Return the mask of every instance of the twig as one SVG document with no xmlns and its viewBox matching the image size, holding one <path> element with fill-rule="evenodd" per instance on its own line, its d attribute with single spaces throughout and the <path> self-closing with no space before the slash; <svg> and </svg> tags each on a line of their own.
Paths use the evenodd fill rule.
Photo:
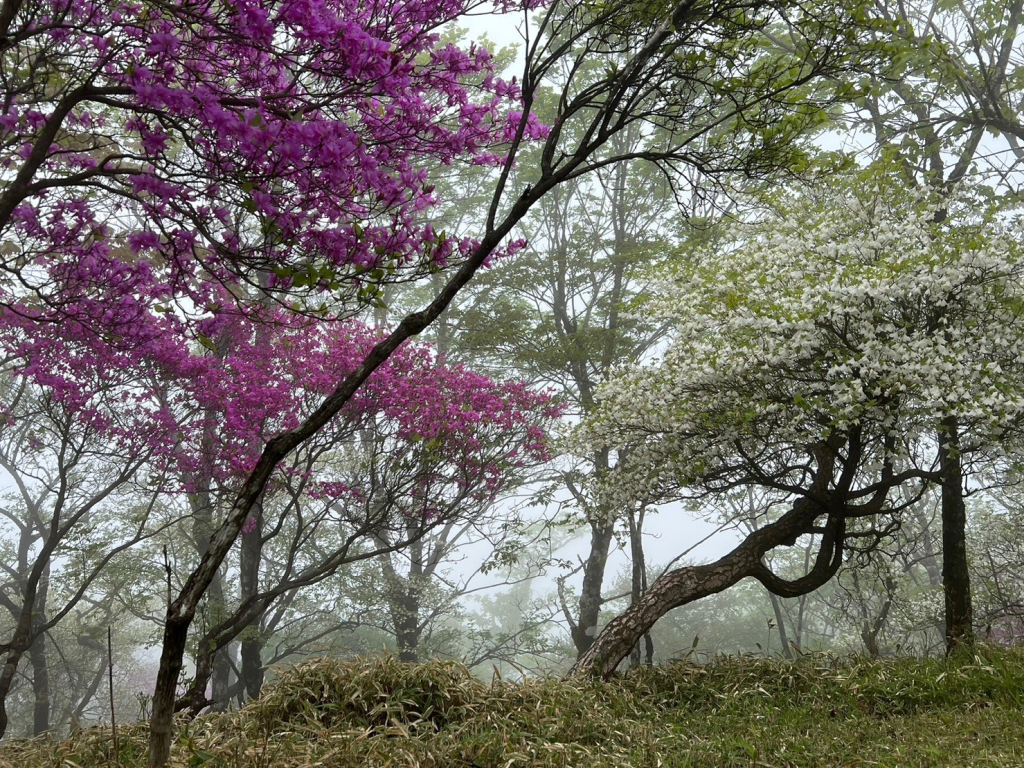
<svg viewBox="0 0 1024 768">
<path fill-rule="evenodd" d="M 166 575 L 167 599 L 168 609 L 172 602 L 172 572 L 169 560 L 167 546 L 163 545 L 163 553 L 164 567 Z"/>
</svg>

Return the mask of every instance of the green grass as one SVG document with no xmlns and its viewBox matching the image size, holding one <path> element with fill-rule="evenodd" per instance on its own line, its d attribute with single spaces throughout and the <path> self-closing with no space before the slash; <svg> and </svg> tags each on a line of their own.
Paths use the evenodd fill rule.
<svg viewBox="0 0 1024 768">
<path fill-rule="evenodd" d="M 605 766 L 1024 766 L 1024 652 L 984 649 L 974 656 L 951 661 L 902 659 L 881 661 L 809 655 L 792 663 L 774 659 L 730 658 L 703 665 L 680 663 L 663 668 L 639 670 L 606 683 L 560 680 L 483 684 L 454 663 L 403 664 L 391 658 L 308 663 L 282 673 L 280 681 L 258 701 L 235 713 L 205 716 L 180 727 L 171 765 L 216 767 L 391 766 L 510 768 L 517 766 L 581 767 Z M 146 730 L 143 724 L 119 729 L 119 755 L 115 758 L 109 729 L 85 729 L 66 741 L 37 740 L 13 742 L 0 749 L 0 767 L 144 766 Z"/>
</svg>

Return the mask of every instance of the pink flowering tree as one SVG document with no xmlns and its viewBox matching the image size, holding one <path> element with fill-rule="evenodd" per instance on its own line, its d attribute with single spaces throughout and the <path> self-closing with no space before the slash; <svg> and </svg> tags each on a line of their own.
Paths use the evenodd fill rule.
<svg viewBox="0 0 1024 768">
<path fill-rule="evenodd" d="M 234 485 L 257 458 L 269 435 L 293 428 L 318 404 L 332 384 L 358 364 L 375 341 L 375 333 L 357 323 L 321 324 L 282 311 L 267 311 L 257 323 L 243 314 L 225 319 L 209 342 L 220 353 L 195 354 L 186 376 L 118 376 L 86 381 L 87 368 L 64 346 L 68 366 L 43 358 L 43 369 L 61 369 L 63 387 L 92 393 L 87 401 L 64 395 L 7 371 L 4 420 L 0 433 L 0 465 L 19 489 L 20 515 L 8 504 L 4 515 L 17 529 L 20 556 L 6 563 L 10 577 L 0 599 L 11 615 L 12 633 L 4 639 L 5 662 L 0 680 L 0 702 L 7 700 L 22 656 L 30 654 L 35 672 L 44 662 L 42 637 L 87 596 L 108 564 L 170 527 L 189 529 L 201 558 Z M 233 591 L 219 572 L 207 595 L 207 626 L 193 644 L 196 674 L 182 705 L 196 711 L 213 702 L 205 697 L 216 655 L 244 631 L 241 684 L 254 696 L 262 682 L 261 627 L 264 616 L 300 590 L 332 576 L 340 567 L 406 546 L 437 527 L 468 519 L 507 490 L 524 467 L 547 459 L 544 429 L 559 411 L 548 398 L 517 383 L 500 383 L 438 360 L 430 347 L 402 346 L 370 379 L 341 415 L 284 463 L 241 528 L 240 547 L 228 558 L 239 576 Z M 111 543 L 91 545 L 92 561 L 72 574 L 58 564 L 69 559 L 93 530 Z M 175 498 L 188 500 L 186 515 L 174 514 Z M 273 548 L 272 568 L 263 556 L 266 548 Z M 120 518 L 116 508 L 137 510 Z M 49 586 L 54 578 L 64 585 L 59 591 Z M 153 515 L 154 507 L 172 512 Z"/>
<path fill-rule="evenodd" d="M 371 0 L 245 0 L 154 3 L 107 0 L 4 0 L 0 5 L 0 274 L 0 336 L 29 375 L 87 420 L 105 421 L 107 408 L 129 408 L 145 437 L 163 450 L 188 443 L 178 434 L 179 415 L 196 404 L 162 400 L 167 383 L 217 377 L 215 360 L 231 355 L 213 341 L 234 313 L 263 314 L 270 303 L 311 318 L 338 319 L 381 300 L 382 286 L 447 268 L 446 280 L 427 307 L 408 315 L 326 388 L 327 397 L 289 422 L 268 409 L 262 432 L 235 457 L 245 479 L 234 483 L 233 503 L 210 534 L 205 552 L 168 605 L 152 720 L 150 766 L 163 765 L 169 753 L 174 696 L 194 614 L 281 460 L 329 426 L 379 366 L 440 315 L 482 264 L 522 247 L 512 229 L 541 197 L 560 184 L 613 163 L 638 159 L 658 163 L 672 179 L 697 167 L 706 178 L 740 174 L 762 176 L 800 155 L 787 149 L 837 94 L 829 88 L 807 91 L 814 77 L 841 69 L 843 47 L 855 30 L 837 10 L 737 0 L 674 3 L 662 12 L 554 1 L 539 20 L 541 34 L 531 37 L 519 85 L 495 77 L 486 50 L 441 44 L 437 29 L 472 8 L 472 0 L 378 3 Z M 461 161 L 495 166 L 492 193 L 468 238 L 437 232 L 428 220 L 436 189 L 425 168 L 448 169 Z M 536 87 L 555 71 L 568 72 L 550 131 L 530 113 Z M 651 146 L 619 153 L 610 140 L 637 122 L 651 126 Z M 518 149 L 525 140 L 544 141 L 539 169 L 512 177 Z M 119 402 L 98 405 L 84 386 L 93 371 L 109 376 Z M 209 457 L 168 456 L 200 472 L 219 467 Z M 785 26 L 786 49 L 768 51 L 772 24 Z M 591 61 L 619 62 L 594 77 Z M 535 3 L 499 3 L 504 12 Z M 221 441 L 220 426 L 203 439 Z M 216 354 L 196 355 L 200 344 Z"/>
<path fill-rule="evenodd" d="M 215 579 L 216 616 L 195 643 L 196 675 L 178 706 L 197 712 L 209 704 L 221 704 L 241 691 L 227 689 L 227 667 L 215 658 L 241 635 L 241 671 L 235 687 L 257 696 L 262 680 L 261 648 L 267 634 L 286 612 L 291 595 L 335 575 L 339 568 L 411 546 L 436 529 L 468 523 L 513 486 L 526 468 L 548 459 L 545 430 L 560 412 L 548 395 L 534 393 L 519 382 L 500 383 L 437 359 L 431 347 L 403 346 L 372 376 L 332 423 L 283 462 L 242 529 L 237 557 L 238 585 L 233 596 Z M 214 408 L 196 407 L 221 425 L 217 467 L 202 476 L 215 478 L 231 503 L 230 489 L 254 457 L 245 453 L 265 443 L 266 436 L 288 426 L 322 399 L 324 389 L 361 360 L 373 337 L 358 325 L 317 327 L 301 322 L 288 329 L 283 322 L 272 331 L 259 326 L 247 342 L 235 337 L 232 356 L 226 357 L 225 398 Z M 238 392 L 234 382 L 264 379 L 279 384 L 282 401 L 268 413 L 266 399 Z M 201 440 L 207 428 L 197 423 L 193 433 Z M 184 452 L 186 459 L 203 453 L 196 446 Z M 239 376 L 237 367 L 251 369 L 251 376 Z M 215 520 L 222 506 L 213 500 Z M 205 694 L 212 675 L 212 697 Z M 187 466 L 182 476 L 194 476 Z"/>
<path fill-rule="evenodd" d="M 127 3 L 54 1 L 3 3 L 0 13 L 3 96 L 0 105 L 0 247 L 4 279 L 0 286 L 0 328 L 6 348 L 24 363 L 21 370 L 87 421 L 110 421 L 88 385 L 101 370 L 133 409 L 137 427 L 170 459 L 204 472 L 202 454 L 188 457 L 177 431 L 184 404 L 164 401 L 165 381 L 195 381 L 204 392 L 231 366 L 214 366 L 196 353 L 195 341 L 208 345 L 232 311 L 248 311 L 269 300 L 310 315 L 340 317 L 377 300 L 382 283 L 413 279 L 469 255 L 476 245 L 434 232 L 422 214 L 435 202 L 425 166 L 449 166 L 455 159 L 494 161 L 487 151 L 497 142 L 542 131 L 523 111 L 506 111 L 521 100 L 518 89 L 492 76 L 488 51 L 440 44 L 437 28 L 467 10 L 466 1 L 417 3 L 396 7 L 347 2 Z M 255 394 L 272 411 L 274 388 Z M 177 670 L 162 678 L 172 691 Z M 244 451 L 234 457 L 235 466 L 252 457 Z M 296 426 L 270 420 L 267 429 Z M 206 409 L 230 419 L 232 410 Z M 186 599 L 191 605 L 208 585 Z"/>
</svg>

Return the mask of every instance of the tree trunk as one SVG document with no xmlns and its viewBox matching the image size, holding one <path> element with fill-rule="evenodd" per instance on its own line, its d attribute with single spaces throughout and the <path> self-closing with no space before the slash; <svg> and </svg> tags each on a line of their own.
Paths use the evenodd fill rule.
<svg viewBox="0 0 1024 768">
<path fill-rule="evenodd" d="M 153 699 L 153 709 L 150 722 L 149 768 L 161 768 L 166 762 L 170 752 L 177 685 L 182 668 L 189 626 L 194 617 L 194 609 L 189 610 L 187 604 L 184 610 L 174 611 L 174 604 L 169 608 L 164 630 L 161 659 Z"/>
<path fill-rule="evenodd" d="M 782 610 L 779 598 L 769 590 L 768 594 L 775 618 L 784 657 L 791 661 L 794 657 L 793 650 L 790 644 L 785 624 L 785 619 Z"/>
<path fill-rule="evenodd" d="M 892 598 L 890 595 L 886 600 L 879 615 L 872 620 L 865 618 L 862 625 L 861 636 L 867 651 L 871 657 L 876 659 L 881 658 L 881 648 L 878 642 L 878 637 L 881 630 L 885 625 L 886 620 L 892 604 Z"/>
<path fill-rule="evenodd" d="M 14 682 L 21 658 L 34 643 L 36 630 L 40 618 L 35 610 L 38 601 L 44 606 L 49 574 L 49 552 L 44 552 L 38 558 L 22 588 L 23 597 L 21 615 L 16 617 L 16 623 L 5 649 L 6 654 L 3 667 L 0 671 L 0 737 L 5 736 L 9 721 L 9 716 L 6 706 L 6 701 Z"/>
<path fill-rule="evenodd" d="M 95 696 L 105 676 L 110 662 L 107 645 L 91 638 L 80 636 L 78 640 L 78 644 L 95 652 L 99 658 L 99 662 L 90 682 L 74 708 L 69 712 L 71 724 L 74 729 L 81 720 L 89 704 Z"/>
<path fill-rule="evenodd" d="M 195 663 L 196 669 L 194 682 L 191 688 L 191 701 L 190 708 L 195 715 L 211 703 L 216 710 L 226 707 L 226 695 L 230 672 L 230 665 L 225 649 L 218 649 L 205 637 L 200 642 L 196 654 Z M 214 520 L 216 509 L 210 486 L 210 477 L 206 475 L 198 479 L 199 490 L 190 497 L 193 514 L 193 535 L 197 554 L 201 557 L 207 555 L 215 525 Z M 223 574 L 219 567 L 214 574 L 206 593 L 206 621 L 209 627 L 216 627 L 224 620 L 226 612 Z M 207 688 L 212 679 L 209 700 L 207 696 Z"/>
<path fill-rule="evenodd" d="M 33 735 L 40 735 L 50 730 L 50 687 L 49 672 L 47 660 L 46 639 L 43 629 L 46 619 L 50 570 L 49 563 L 42 572 L 36 599 L 36 606 L 32 616 L 34 641 L 27 651 L 32 669 L 32 684 L 34 697 L 33 716 Z"/>
<path fill-rule="evenodd" d="M 641 506 L 638 515 L 631 510 L 628 516 L 630 539 L 631 563 L 631 604 L 636 603 L 647 589 L 646 568 L 642 537 L 645 512 L 645 507 Z M 644 634 L 644 640 L 646 655 L 645 663 L 649 666 L 653 664 L 653 641 L 649 632 Z M 631 666 L 636 667 L 641 666 L 641 647 L 639 641 L 630 656 Z"/>
<path fill-rule="evenodd" d="M 972 646 L 974 642 L 973 617 L 970 582 L 966 544 L 966 508 L 963 489 L 963 474 L 959 448 L 959 426 L 956 417 L 949 417 L 944 420 L 938 434 L 940 471 L 942 476 L 941 506 L 942 514 L 942 538 L 943 546 L 942 571 L 946 624 L 945 633 L 947 654 L 960 648 Z"/>
<path fill-rule="evenodd" d="M 414 663 L 419 661 L 418 646 L 422 630 L 420 626 L 421 596 L 424 581 L 427 577 L 424 573 L 424 545 L 422 539 L 417 539 L 408 547 L 409 571 L 404 577 L 399 575 L 391 559 L 391 554 L 384 555 L 381 559 L 382 570 L 387 590 L 387 600 L 395 635 L 400 661 Z M 411 526 L 408 535 L 415 536 L 415 530 Z"/>
<path fill-rule="evenodd" d="M 824 509 L 809 496 L 797 500 L 789 511 L 776 521 L 753 532 L 731 552 L 714 563 L 678 568 L 664 574 L 654 582 L 640 600 L 610 622 L 586 653 L 580 656 L 570 674 L 609 677 L 642 637 L 660 618 L 673 609 L 727 589 L 745 577 L 754 577 L 775 594 L 791 597 L 813 591 L 831 579 L 841 564 L 845 530 L 845 504 L 839 504 L 833 509 Z M 804 576 L 793 581 L 785 581 L 771 572 L 761 561 L 767 552 L 781 545 L 791 546 L 799 535 L 812 532 L 816 519 L 827 512 L 829 516 L 821 540 L 820 548 L 813 568 Z M 824 474 L 818 474 L 814 489 L 822 494 L 821 484 L 828 482 Z"/>
<path fill-rule="evenodd" d="M 654 642 L 650 630 L 644 634 L 645 650 L 645 662 L 646 666 L 653 666 L 654 662 Z M 647 574 L 645 565 L 642 575 L 642 592 L 645 593 L 649 589 Z"/>
<path fill-rule="evenodd" d="M 39 634 L 29 649 L 28 653 L 32 670 L 32 685 L 34 697 L 33 718 L 33 735 L 38 736 L 50 730 L 50 689 L 46 649 L 45 644 L 46 638 L 45 634 Z"/>
<path fill-rule="evenodd" d="M 752 553 L 746 552 L 736 556 L 730 555 L 713 564 L 680 568 L 668 572 L 655 581 L 641 598 L 608 624 L 586 652 L 581 655 L 572 670 L 573 674 L 590 673 L 603 678 L 609 677 L 660 617 L 675 608 L 722 591 L 755 572 L 761 563 Z"/>
<path fill-rule="evenodd" d="M 592 532 L 590 552 L 583 568 L 583 580 L 579 604 L 579 618 L 572 639 L 577 650 L 578 657 L 582 657 L 592 646 L 596 637 L 600 611 L 603 603 L 602 590 L 607 560 L 615 524 L 610 520 L 592 520 L 590 524 Z"/>
<path fill-rule="evenodd" d="M 264 671 L 262 665 L 262 641 L 257 638 L 246 637 L 241 643 L 241 675 L 246 697 L 250 700 L 254 700 L 259 697 L 264 680 Z"/>
<path fill-rule="evenodd" d="M 0 670 L 0 736 L 5 735 L 9 722 L 9 716 L 6 707 L 6 700 L 12 686 L 23 651 L 13 648 L 7 652 L 2 670 Z"/>
<path fill-rule="evenodd" d="M 925 569 L 930 586 L 938 588 L 942 585 L 941 565 L 940 560 L 936 555 L 932 525 L 932 521 L 927 520 L 920 511 L 915 511 L 915 519 L 921 530 L 920 536 L 922 555 L 920 562 Z"/>
<path fill-rule="evenodd" d="M 419 624 L 420 603 L 418 592 L 411 584 L 407 593 L 392 601 L 392 610 L 400 661 L 414 663 L 419 661 L 418 645 L 421 634 Z"/>
<path fill-rule="evenodd" d="M 259 592 L 259 574 L 262 555 L 263 506 L 262 498 L 252 511 L 256 523 L 251 531 L 242 534 L 240 557 L 240 602 L 244 603 Z M 263 642 L 260 630 L 262 616 L 253 620 L 242 632 L 240 668 L 240 672 L 245 692 L 249 699 L 253 700 L 259 697 L 264 678 L 261 658 Z"/>
<path fill-rule="evenodd" d="M 226 711 L 229 703 L 229 692 L 231 673 L 231 662 L 229 654 L 230 650 L 229 645 L 214 652 L 211 685 L 211 711 L 220 712 Z"/>
</svg>

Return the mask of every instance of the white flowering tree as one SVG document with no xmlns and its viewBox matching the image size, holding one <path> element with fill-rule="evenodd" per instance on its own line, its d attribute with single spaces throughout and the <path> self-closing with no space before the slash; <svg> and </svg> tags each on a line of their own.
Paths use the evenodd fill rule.
<svg viewBox="0 0 1024 768">
<path fill-rule="evenodd" d="M 1024 416 L 1024 389 L 1017 362 L 1024 348 L 1017 324 L 1024 305 L 1019 227 L 1011 217 L 980 209 L 967 198 L 933 200 L 909 192 L 878 170 L 839 183 L 794 191 L 764 220 L 737 228 L 728 249 L 702 254 L 660 284 L 646 310 L 673 324 L 675 336 L 662 361 L 621 371 L 600 393 L 602 406 L 578 431 L 580 447 L 613 450 L 628 444 L 632 449 L 604 479 L 602 489 L 610 504 L 626 504 L 638 496 L 663 502 L 720 495 L 749 485 L 767 490 L 769 501 L 757 528 L 734 551 L 714 563 L 670 570 L 653 584 L 645 597 L 610 623 L 576 669 L 609 675 L 644 631 L 668 610 L 727 588 L 746 576 L 756 578 L 778 596 L 794 596 L 818 588 L 834 575 L 849 547 L 866 548 L 933 482 L 963 499 L 963 477 L 999 463 Z M 765 555 L 806 535 L 817 535 L 819 549 L 808 575 L 794 581 L 782 580 L 765 565 Z M 944 224 L 935 223 L 938 205 L 949 211 Z"/>
</svg>

